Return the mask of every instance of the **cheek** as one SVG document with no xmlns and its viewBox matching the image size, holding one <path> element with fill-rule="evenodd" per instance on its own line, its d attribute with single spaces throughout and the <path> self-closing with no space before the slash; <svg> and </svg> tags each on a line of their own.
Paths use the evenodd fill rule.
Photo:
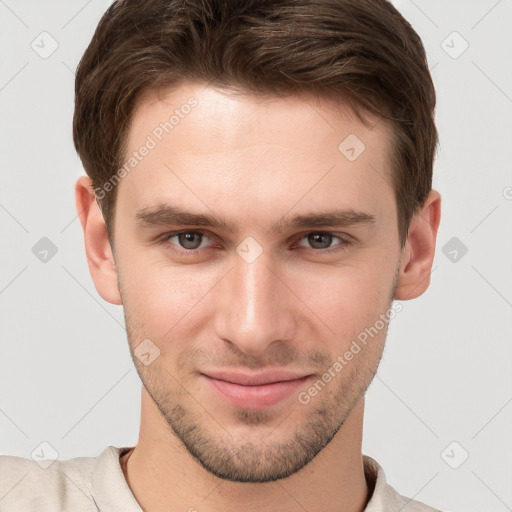
<svg viewBox="0 0 512 512">
<path fill-rule="evenodd" d="M 356 262 L 338 267 L 330 267 L 315 275 L 310 273 L 307 278 L 297 279 L 294 291 L 313 312 L 339 337 L 345 339 L 375 322 L 376 318 L 389 307 L 388 298 L 390 294 L 387 271 L 369 263 Z"/>
<path fill-rule="evenodd" d="M 130 257 L 126 259 L 118 266 L 122 284 L 123 306 L 126 312 L 138 326 L 138 330 L 143 330 L 147 337 L 152 337 L 160 343 L 165 339 L 172 339 L 191 338 L 194 334 L 193 321 L 201 310 L 204 298 L 215 285 L 219 278 L 212 270 L 205 272 L 200 271 L 192 265 L 172 265 L 160 258 L 153 260 L 148 253 Z"/>
</svg>

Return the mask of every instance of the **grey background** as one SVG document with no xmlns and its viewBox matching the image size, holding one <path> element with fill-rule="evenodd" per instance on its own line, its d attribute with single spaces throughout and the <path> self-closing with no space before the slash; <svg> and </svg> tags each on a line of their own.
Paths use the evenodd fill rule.
<svg viewBox="0 0 512 512">
<path fill-rule="evenodd" d="M 389 482 L 404 494 L 448 511 L 512 510 L 512 321 L 512 241 L 512 141 L 511 0 L 431 1 L 396 0 L 395 4 L 423 38 L 438 95 L 437 121 L 441 142 L 435 168 L 434 187 L 442 194 L 442 218 L 430 289 L 418 299 L 403 302 L 404 311 L 392 322 L 380 370 L 367 395 L 363 449 L 384 467 Z M 47 1 L 0 0 L 1 65 L 0 72 L 0 170 L 0 227 L 3 245 L 0 254 L 0 452 L 27 457 L 50 444 L 60 459 L 97 455 L 106 445 L 127 446 L 137 443 L 141 385 L 129 355 L 121 308 L 107 304 L 97 294 L 88 272 L 81 231 L 74 207 L 73 184 L 83 172 L 71 140 L 74 70 L 108 2 L 99 0 Z M 39 54 L 52 48 L 53 38 L 59 47 L 45 59 Z M 54 254 L 42 238 L 47 237 L 58 251 Z"/>
</svg>

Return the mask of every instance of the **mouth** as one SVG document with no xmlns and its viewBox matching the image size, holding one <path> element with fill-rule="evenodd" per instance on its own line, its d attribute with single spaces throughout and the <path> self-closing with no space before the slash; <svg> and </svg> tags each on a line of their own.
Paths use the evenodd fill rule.
<svg viewBox="0 0 512 512">
<path fill-rule="evenodd" d="M 271 407 L 286 399 L 300 388 L 312 375 L 299 374 L 283 370 L 272 370 L 263 372 L 249 374 L 240 372 L 213 371 L 201 374 L 209 387 L 218 397 L 236 407 L 251 409 L 259 409 Z"/>
</svg>

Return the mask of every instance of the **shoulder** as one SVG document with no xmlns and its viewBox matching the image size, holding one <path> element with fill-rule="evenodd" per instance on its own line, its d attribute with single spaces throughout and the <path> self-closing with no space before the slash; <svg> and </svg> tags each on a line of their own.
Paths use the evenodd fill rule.
<svg viewBox="0 0 512 512">
<path fill-rule="evenodd" d="M 373 493 L 364 511 L 365 512 L 441 512 L 440 510 L 427 505 L 421 502 L 404 496 L 398 493 L 387 481 L 383 468 L 371 457 L 364 455 L 363 457 L 365 473 L 368 482 L 372 484 L 373 488 Z"/>
<path fill-rule="evenodd" d="M 31 459 L 8 455 L 0 455 L 0 496 L 2 512 L 25 512 L 36 511 L 41 512 L 63 510 L 98 511 L 93 488 L 94 472 L 99 460 L 119 453 L 119 448 L 110 446 L 96 457 L 79 457 L 67 460 L 46 460 L 37 462 Z"/>
</svg>

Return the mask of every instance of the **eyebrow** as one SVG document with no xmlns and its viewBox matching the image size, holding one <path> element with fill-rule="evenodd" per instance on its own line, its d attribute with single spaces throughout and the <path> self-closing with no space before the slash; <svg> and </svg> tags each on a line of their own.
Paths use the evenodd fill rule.
<svg viewBox="0 0 512 512">
<path fill-rule="evenodd" d="M 229 220 L 208 214 L 196 213 L 171 205 L 156 205 L 158 206 L 141 208 L 136 212 L 135 217 L 137 224 L 144 227 L 178 225 L 189 225 L 216 228 L 232 233 L 237 233 L 237 225 Z M 341 209 L 316 213 L 307 213 L 289 217 L 283 217 L 272 225 L 266 234 L 276 234 L 281 233 L 287 229 L 294 228 L 345 227 L 359 225 L 372 225 L 376 223 L 376 217 L 370 213 L 351 209 Z"/>
</svg>

